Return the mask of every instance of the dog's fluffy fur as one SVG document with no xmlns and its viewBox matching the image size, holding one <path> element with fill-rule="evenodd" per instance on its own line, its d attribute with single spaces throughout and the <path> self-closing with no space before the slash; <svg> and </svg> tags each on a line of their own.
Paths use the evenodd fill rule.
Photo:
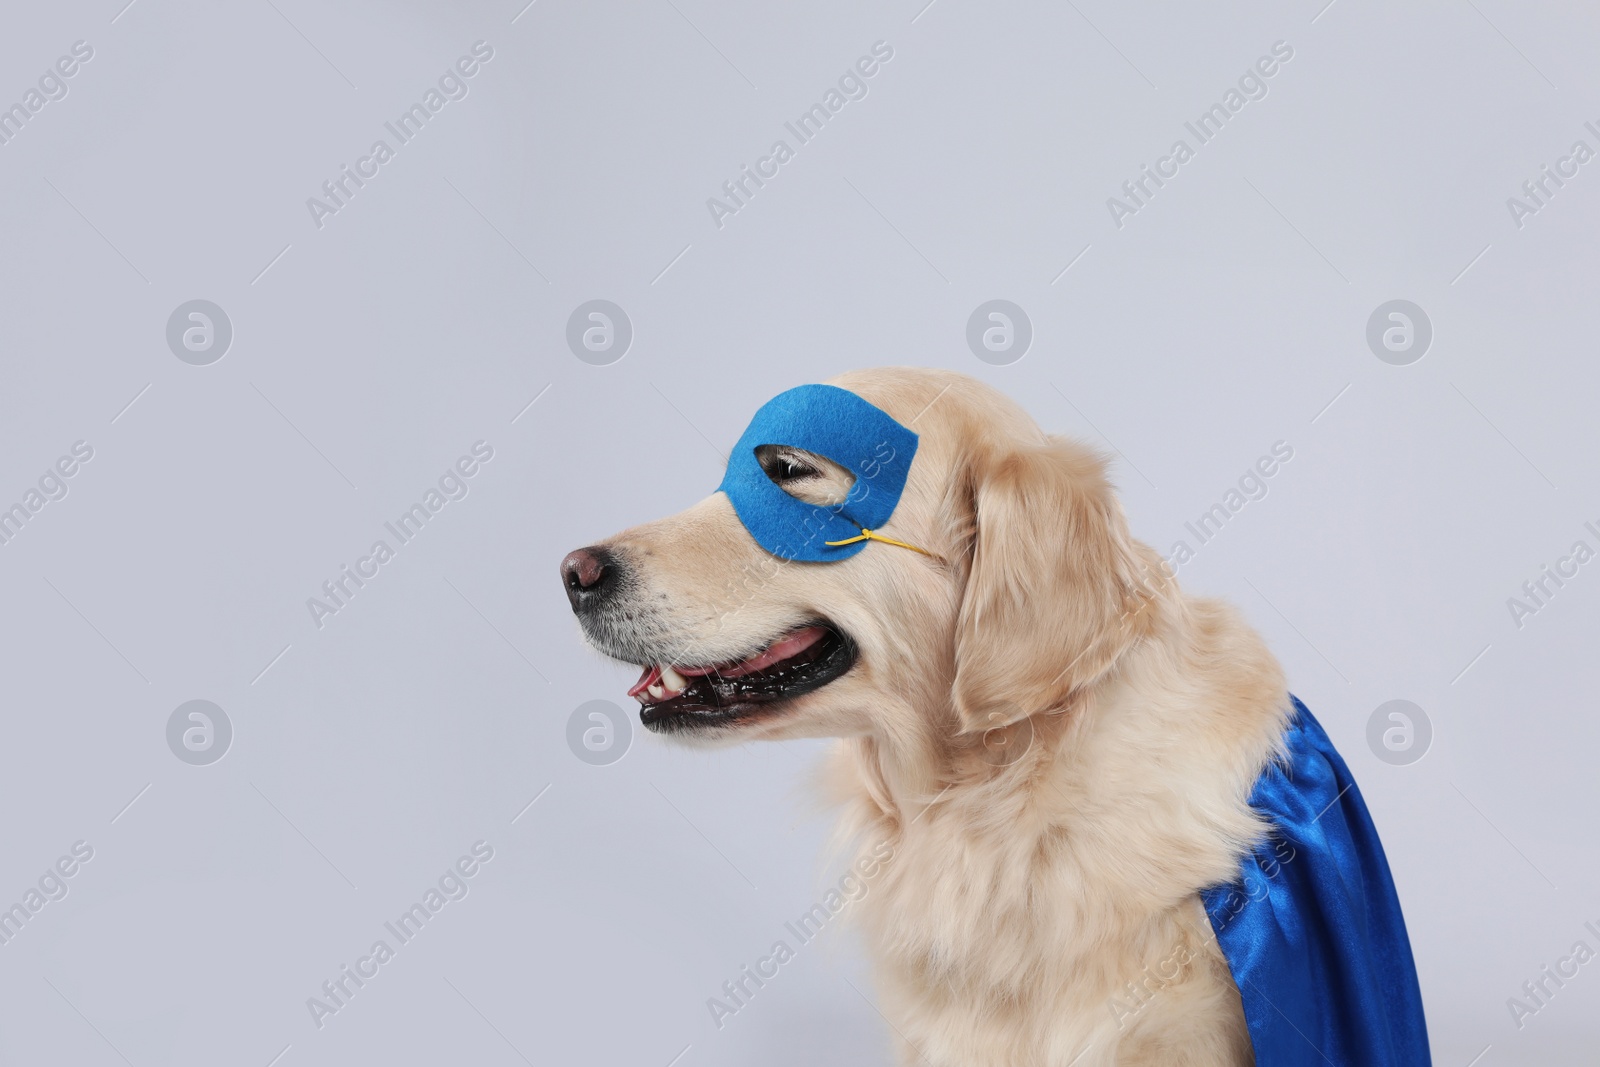
<svg viewBox="0 0 1600 1067">
<path fill-rule="evenodd" d="M 1282 671 L 1257 635 L 1224 603 L 1181 595 L 1154 552 L 1131 538 L 1098 453 L 1041 432 L 1020 408 L 987 386 L 954 373 L 894 368 L 850 373 L 835 379 L 921 435 L 904 494 L 884 533 L 927 549 L 932 557 L 877 543 L 837 564 L 783 563 L 766 554 L 743 529 L 727 497 L 717 493 L 679 515 L 628 530 L 604 545 L 627 570 L 626 609 L 584 624 L 601 651 L 637 663 L 713 663 L 739 659 L 807 621 L 825 617 L 856 642 L 860 658 L 842 678 L 742 723 L 676 736 L 701 741 L 828 736 L 840 738 L 826 779 L 845 812 L 841 828 L 865 852 L 886 841 L 894 848 L 855 907 L 873 954 L 882 1003 L 904 1063 L 949 1067 L 1091 1067 L 1104 1064 L 1232 1065 L 1252 1062 L 1240 999 L 1198 899 L 1199 889 L 1236 879 L 1240 858 L 1266 831 L 1246 803 L 1252 784 L 1278 747 L 1290 710 Z M 850 476 L 822 462 L 823 475 L 791 491 L 817 504 L 837 501 Z"/>
</svg>

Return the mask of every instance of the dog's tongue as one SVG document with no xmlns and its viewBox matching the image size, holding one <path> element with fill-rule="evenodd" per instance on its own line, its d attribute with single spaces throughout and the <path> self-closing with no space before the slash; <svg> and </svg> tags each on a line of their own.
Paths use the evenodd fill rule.
<svg viewBox="0 0 1600 1067">
<path fill-rule="evenodd" d="M 758 654 L 738 662 L 702 667 L 676 667 L 677 672 L 684 677 L 695 677 L 715 674 L 723 678 L 734 678 L 754 673 L 781 661 L 794 657 L 813 645 L 826 634 L 826 627 L 812 626 L 794 632 L 778 640 Z M 645 666 L 639 680 L 627 694 L 636 698 L 662 679 L 663 668 L 660 664 Z"/>
<path fill-rule="evenodd" d="M 660 680 L 662 669 L 660 665 L 652 665 L 644 668 L 640 680 L 626 693 L 630 697 L 637 697 L 651 686 Z"/>
<path fill-rule="evenodd" d="M 738 677 L 753 673 L 797 655 L 821 639 L 826 632 L 825 626 L 812 626 L 794 632 L 777 641 L 756 655 L 738 662 L 708 667 L 678 668 L 679 672 L 686 676 L 702 676 L 714 673 L 725 678 Z"/>
</svg>

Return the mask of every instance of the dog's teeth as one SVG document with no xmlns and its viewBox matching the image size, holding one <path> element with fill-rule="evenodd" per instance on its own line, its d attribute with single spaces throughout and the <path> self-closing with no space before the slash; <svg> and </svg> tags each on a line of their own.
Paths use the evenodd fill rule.
<svg viewBox="0 0 1600 1067">
<path fill-rule="evenodd" d="M 688 684 L 687 680 L 671 665 L 664 665 L 662 669 L 660 681 L 662 686 L 667 690 L 674 692 L 681 692 L 687 688 Z"/>
<path fill-rule="evenodd" d="M 665 698 L 665 689 L 659 682 L 648 687 L 647 691 L 650 696 L 658 700 Z"/>
</svg>

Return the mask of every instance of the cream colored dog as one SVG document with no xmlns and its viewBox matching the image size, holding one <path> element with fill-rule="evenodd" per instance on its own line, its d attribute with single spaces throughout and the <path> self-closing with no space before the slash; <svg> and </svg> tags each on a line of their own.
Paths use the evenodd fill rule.
<svg viewBox="0 0 1600 1067">
<path fill-rule="evenodd" d="M 723 493 L 567 557 L 562 574 L 589 641 L 608 655 L 646 667 L 636 690 L 647 727 L 696 743 L 836 736 L 829 781 L 847 810 L 841 827 L 864 853 L 892 848 L 854 909 L 863 923 L 902 1061 L 944 1067 L 1091 1067 L 1104 1064 L 1233 1065 L 1253 1062 L 1239 995 L 1197 896 L 1202 888 L 1236 879 L 1241 857 L 1265 832 L 1245 801 L 1289 720 L 1285 678 L 1260 638 L 1225 603 L 1181 595 L 1153 551 L 1131 538 L 1098 454 L 1072 441 L 1043 434 L 1020 408 L 987 386 L 952 372 L 895 368 L 850 373 L 834 379 L 921 435 L 904 493 L 884 533 L 931 554 L 876 543 L 836 564 L 787 563 L 757 546 Z M 842 502 L 853 478 L 830 460 L 781 446 L 758 450 L 766 473 L 791 495 L 820 506 Z"/>
</svg>

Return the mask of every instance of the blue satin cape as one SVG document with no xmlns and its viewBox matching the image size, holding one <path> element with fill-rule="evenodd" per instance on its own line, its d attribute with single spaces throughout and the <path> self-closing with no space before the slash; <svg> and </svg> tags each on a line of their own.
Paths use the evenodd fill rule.
<svg viewBox="0 0 1600 1067">
<path fill-rule="evenodd" d="M 1427 1067 L 1431 1062 L 1419 984 L 1396 890 L 1376 831 L 1350 771 L 1315 718 L 1297 698 L 1291 697 L 1295 711 L 1285 738 L 1287 760 L 1272 760 L 1258 779 L 1248 802 L 1274 826 L 1274 833 L 1241 862 L 1241 881 L 1205 890 L 1201 897 L 1240 993 L 1258 1067 Z"/>
</svg>

